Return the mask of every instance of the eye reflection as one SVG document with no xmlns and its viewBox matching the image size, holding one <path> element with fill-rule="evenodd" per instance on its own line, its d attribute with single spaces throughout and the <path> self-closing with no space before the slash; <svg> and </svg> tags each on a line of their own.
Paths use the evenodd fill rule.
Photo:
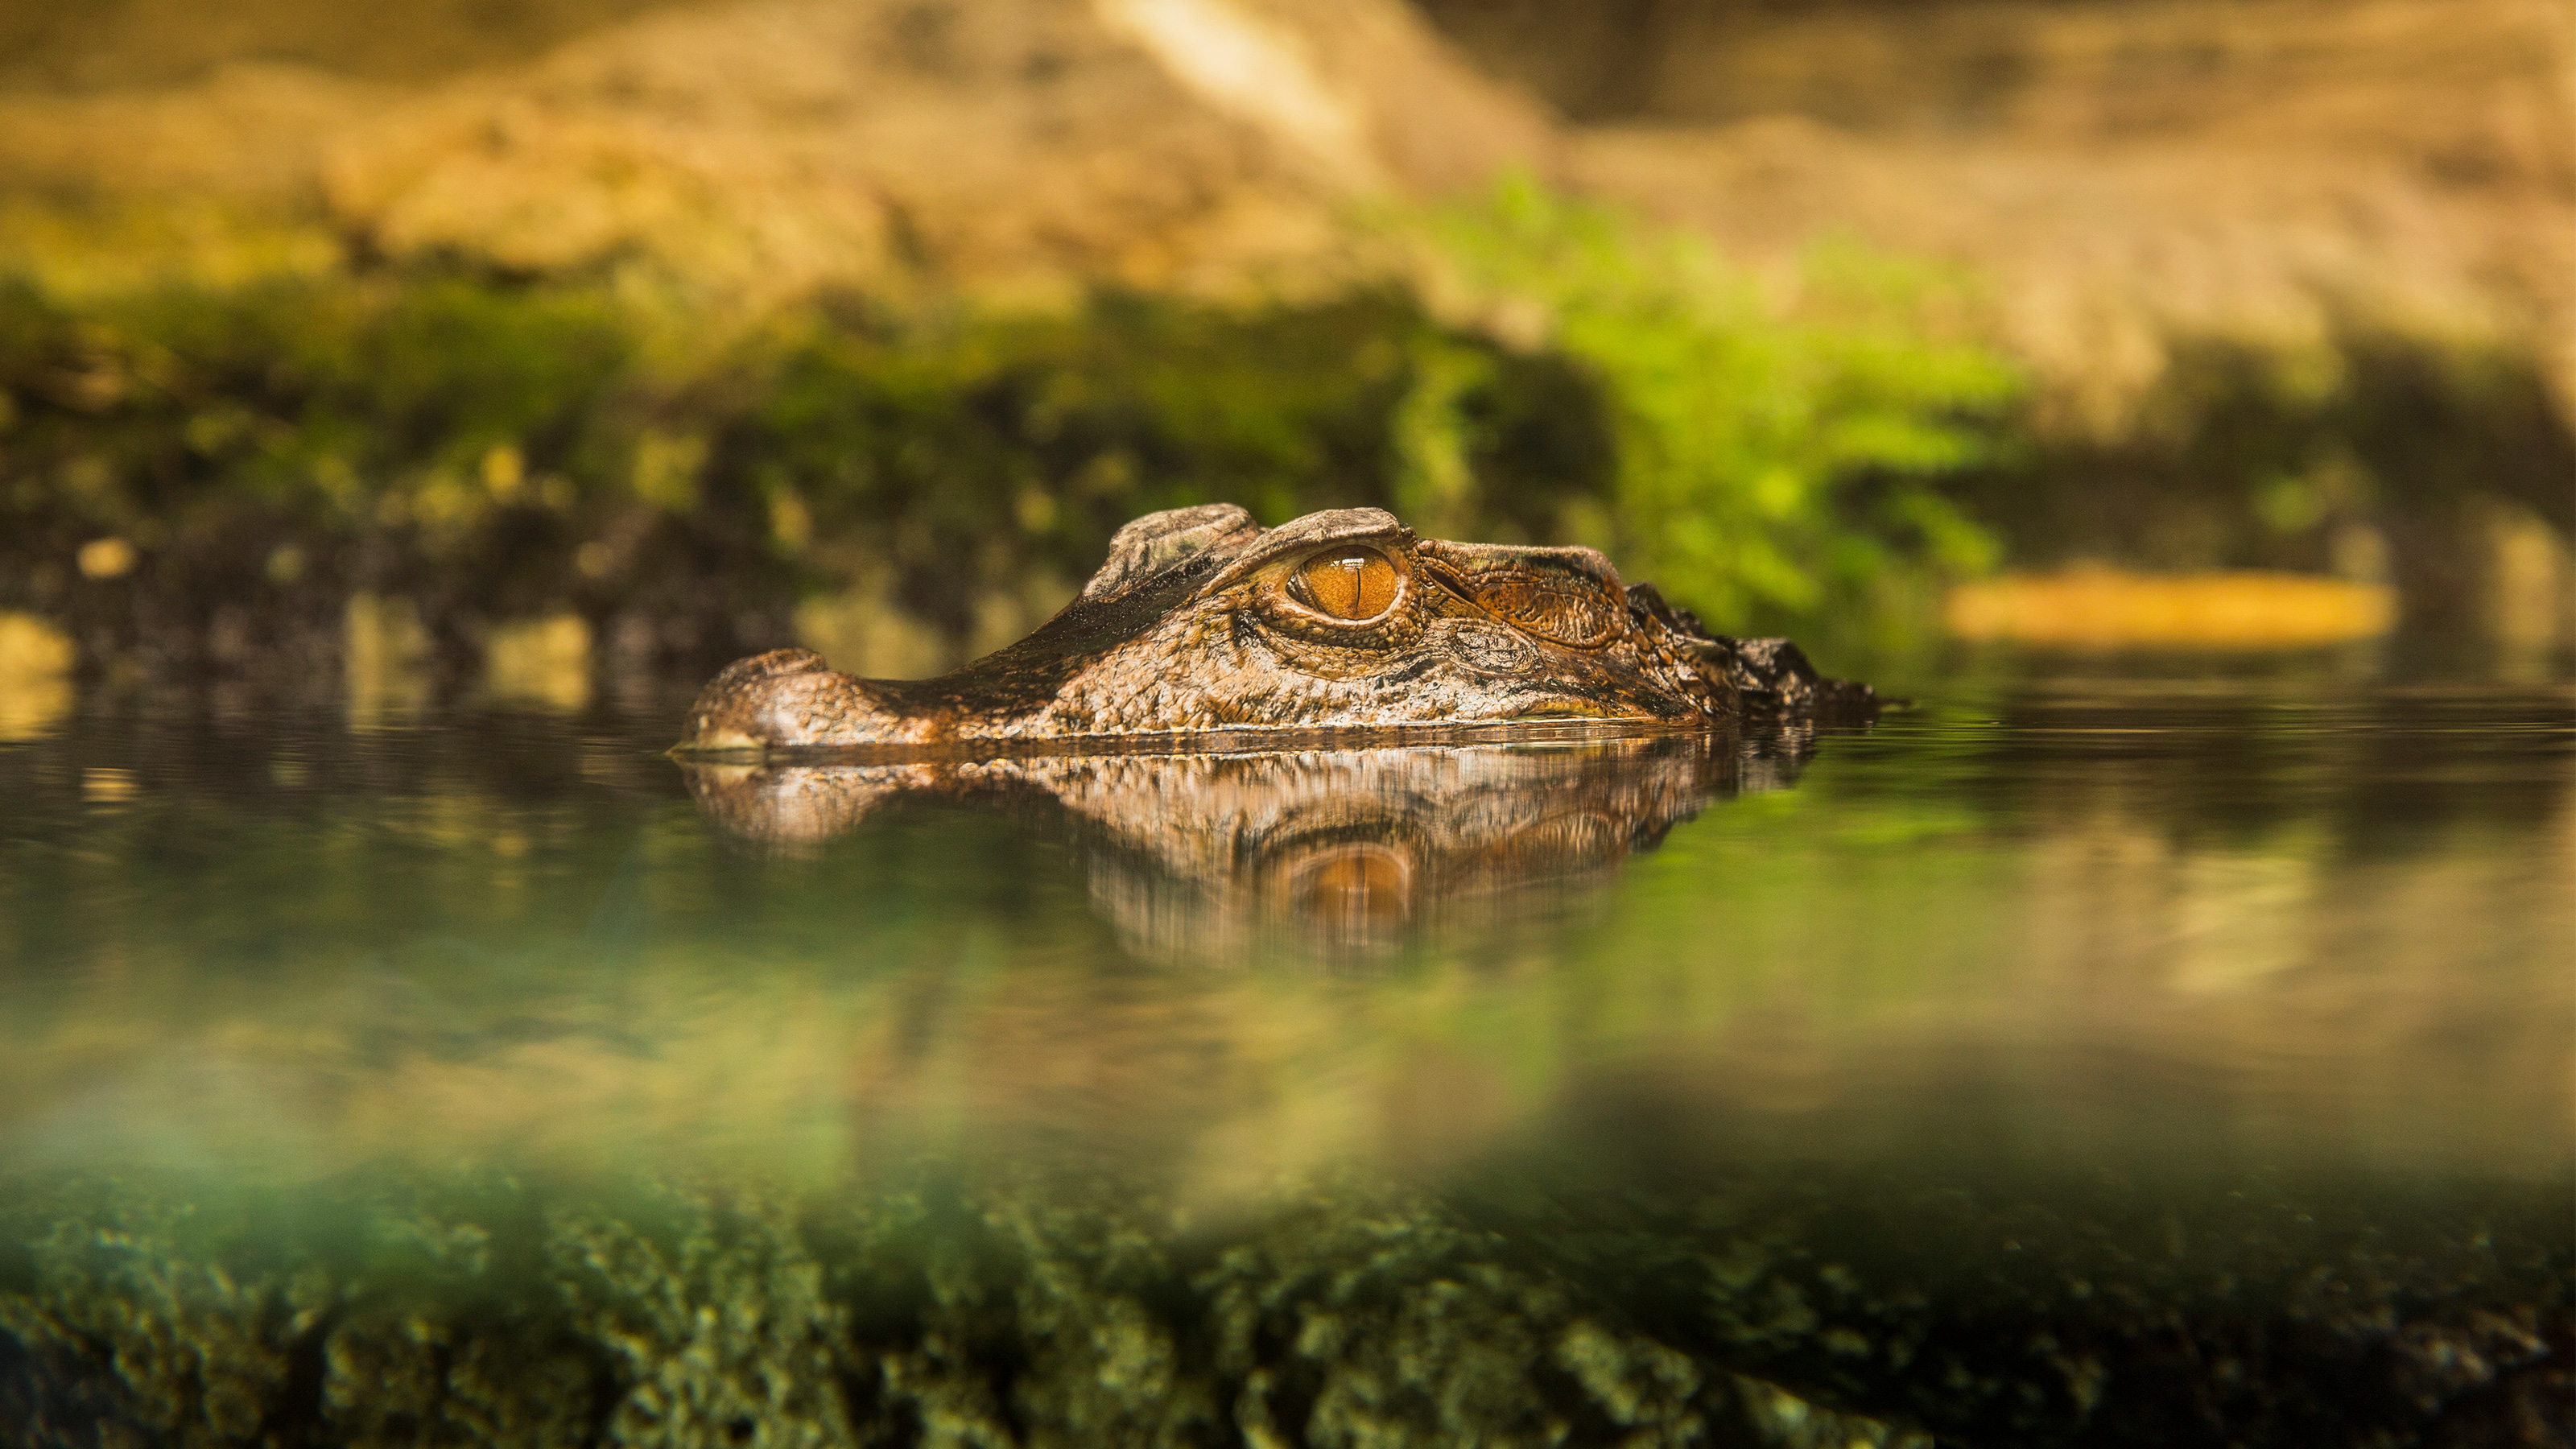
<svg viewBox="0 0 2576 1449">
<path fill-rule="evenodd" d="M 1320 860 L 1307 863 L 1299 873 L 1290 897 L 1297 913 L 1311 925 L 1337 935 L 1363 940 L 1380 937 L 1401 925 L 1411 912 L 1411 872 L 1404 861 L 1386 849 L 1358 846 L 1333 851 Z"/>
<path fill-rule="evenodd" d="M 1401 579 L 1395 567 L 1380 551 L 1364 548 L 1351 548 L 1318 554 L 1302 565 L 1290 587 L 1301 602 L 1329 616 L 1349 620 L 1369 619 L 1383 612 L 1394 602 Z"/>
</svg>

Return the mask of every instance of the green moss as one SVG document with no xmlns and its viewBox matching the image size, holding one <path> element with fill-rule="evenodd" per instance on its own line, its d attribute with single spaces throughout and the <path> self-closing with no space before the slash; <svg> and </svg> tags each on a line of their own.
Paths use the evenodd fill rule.
<svg viewBox="0 0 2576 1449">
<path fill-rule="evenodd" d="M 20 283 L 0 292 L 0 604 L 69 619 L 89 656 L 220 664 L 209 623 L 230 611 L 241 659 L 297 628 L 329 629 L 354 590 L 411 596 L 450 658 L 467 658 L 493 620 L 572 609 L 603 625 L 632 618 L 645 651 L 710 656 L 781 641 L 798 597 L 890 572 L 898 601 L 962 646 L 979 599 L 1045 576 L 1066 587 L 1093 567 L 1114 527 L 1151 508 L 1233 497 L 1275 521 L 1316 507 L 1385 502 L 1389 425 L 1430 319 L 1400 294 L 1363 294 L 1320 305 L 1242 311 L 1112 296 L 1073 316 L 884 318 L 828 303 L 731 333 L 702 318 L 703 353 L 675 369 L 668 328 L 592 289 L 409 274 L 283 279 L 223 292 L 181 290 L 65 303 Z M 137 564 L 105 578 L 74 567 L 82 546 L 105 536 L 134 544 Z"/>
<path fill-rule="evenodd" d="M 27 280 L 0 283 L 0 604 L 68 620 L 89 659 L 249 669 L 329 632 L 355 592 L 412 598 L 444 658 L 468 662 L 495 621 L 572 609 L 633 656 L 711 657 L 784 641 L 799 599 L 865 583 L 963 649 L 985 599 L 1070 591 L 1123 521 L 1151 509 L 1228 498 L 1273 522 L 1325 506 L 1392 505 L 1434 532 L 1511 541 L 1594 540 L 1733 623 L 1823 607 L 1832 589 L 1908 561 L 1955 567 L 1979 558 L 1980 536 L 1925 481 L 1980 453 L 1979 428 L 2009 380 L 1984 354 L 1916 341 L 1900 306 L 1869 302 L 1860 321 L 1779 321 L 1705 261 L 1527 189 L 1432 229 L 1494 288 L 1532 290 L 1559 317 L 1554 341 L 1533 350 L 1437 317 L 1401 288 L 1249 308 L 1104 294 L 1068 315 L 884 310 L 860 298 L 823 298 L 758 321 L 688 315 L 598 286 L 416 270 L 287 272 L 236 284 L 54 294 Z M 80 548 L 105 537 L 133 545 L 131 568 L 82 571 Z M 1818 296 L 1860 297 L 1885 279 L 1845 266 Z"/>
<path fill-rule="evenodd" d="M 714 428 L 708 486 L 810 530 L 813 558 L 890 564 L 902 603 L 956 637 L 965 635 L 975 598 L 1038 569 L 1075 583 L 1097 566 L 1110 532 L 1142 511 L 1219 499 L 1239 501 L 1273 523 L 1316 508 L 1385 503 L 1389 418 L 1410 384 L 1410 343 L 1434 325 L 1405 297 L 1370 293 L 1319 306 L 1234 312 L 1139 297 L 1103 297 L 1079 316 L 948 320 L 895 328 L 814 317 L 785 330 L 742 376 L 756 378 L 748 404 Z"/>
<path fill-rule="evenodd" d="M 1067 313 L 1014 314 L 826 296 L 748 320 L 590 282 L 310 263 L 208 273 L 231 280 L 120 285 L 0 280 L 0 605 L 68 623 L 88 662 L 314 675 L 358 592 L 414 603 L 442 662 L 470 665 L 495 623 L 573 610 L 615 649 L 615 667 L 710 661 L 789 640 L 799 604 L 826 594 L 895 604 L 951 658 L 993 640 L 978 620 L 1005 597 L 1019 617 L 1071 592 L 1120 523 L 1147 510 L 1226 498 L 1273 522 L 1319 507 L 1387 505 L 1427 532 L 1508 542 L 1590 542 L 1726 629 L 1793 632 L 1829 652 L 1917 645 L 1943 582 L 1996 564 L 2104 557 L 2160 567 L 2370 568 L 2377 548 L 2419 622 L 2456 628 L 2477 613 L 2483 499 L 2505 499 L 2565 533 L 2570 437 L 2528 362 L 2364 335 L 2294 356 L 2219 344 L 2187 349 L 2123 437 L 2027 439 L 2018 371 L 1960 330 L 1979 307 L 1958 275 L 1846 246 L 1815 249 L 1793 275 L 1756 279 L 1689 238 L 1516 181 L 1482 202 L 1398 217 L 1392 226 L 1435 256 L 1442 308 L 1397 286 L 1246 307 L 1106 293 Z M 81 548 L 106 538 L 132 545 L 131 568 L 81 570 Z"/>
<path fill-rule="evenodd" d="M 1940 482 L 1994 456 L 2024 381 L 1999 355 L 1970 341 L 1946 338 L 1938 319 L 1964 283 L 1935 269 L 1846 247 L 1824 247 L 1805 261 L 1793 306 L 1778 304 L 1694 237 L 1644 228 L 1609 208 L 1561 197 L 1525 179 L 1508 182 L 1484 203 L 1435 213 L 1422 223 L 1471 287 L 1503 304 L 1536 304 L 1545 315 L 1549 344 L 1598 378 L 1617 442 L 1611 538 L 1624 564 L 1729 629 L 1753 629 L 1871 610 L 1871 594 L 1893 578 L 1975 572 L 1995 562 L 1993 535 L 1950 502 Z"/>
</svg>

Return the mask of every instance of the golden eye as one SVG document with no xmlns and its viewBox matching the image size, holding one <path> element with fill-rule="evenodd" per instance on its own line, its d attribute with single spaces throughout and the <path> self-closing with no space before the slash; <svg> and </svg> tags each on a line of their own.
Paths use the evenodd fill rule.
<svg viewBox="0 0 2576 1449">
<path fill-rule="evenodd" d="M 1365 548 L 1352 548 L 1316 555 L 1301 566 L 1293 582 L 1300 600 L 1324 614 L 1347 620 L 1369 619 L 1385 611 L 1395 599 L 1401 579 L 1396 568 L 1381 552 Z"/>
</svg>

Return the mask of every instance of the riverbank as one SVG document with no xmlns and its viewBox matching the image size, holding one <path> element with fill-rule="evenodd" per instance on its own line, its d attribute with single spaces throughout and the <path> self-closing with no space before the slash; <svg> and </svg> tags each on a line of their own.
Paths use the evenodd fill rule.
<svg viewBox="0 0 2576 1449">
<path fill-rule="evenodd" d="M 504 36 L 431 6 L 395 53 L 281 3 L 203 37 L 67 23 L 32 39 L 1 89 L 0 608 L 42 621 L 90 676 L 328 672 L 358 652 L 437 678 L 704 664 L 797 639 L 869 673 L 921 674 L 1019 634 L 1072 592 L 1119 521 L 1147 508 L 1226 497 L 1275 522 L 1310 507 L 1378 503 L 1434 534 L 1596 544 L 1722 626 L 1886 654 L 1937 638 L 1943 590 L 1995 570 L 2294 571 L 2393 593 L 2402 628 L 2576 648 L 2576 456 L 2550 258 L 2576 233 L 2562 144 L 2531 108 L 2551 76 L 2541 10 L 2495 2 L 2447 29 L 2439 72 L 2406 79 L 2381 62 L 2423 31 L 2425 7 L 2265 2 L 2209 31 L 2182 0 L 2083 9 L 1954 6 L 1763 20 L 1686 8 L 1535 53 L 1503 21 L 1354 0 L 1329 13 L 1245 3 L 842 7 L 567 7 Z M 1854 96 L 1836 66 L 1885 67 L 1877 38 L 1928 59 Z M 2352 118 L 2395 107 L 2442 121 L 2414 140 Z M 2265 175 L 2314 175 L 2297 206 L 2267 209 Z M 1618 105 L 1576 75 L 1641 77 Z"/>
</svg>

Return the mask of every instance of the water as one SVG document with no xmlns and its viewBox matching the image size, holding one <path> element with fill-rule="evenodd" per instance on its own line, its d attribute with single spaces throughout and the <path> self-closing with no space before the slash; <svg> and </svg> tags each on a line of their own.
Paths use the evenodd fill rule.
<svg viewBox="0 0 2576 1449">
<path fill-rule="evenodd" d="M 680 696 L 562 715 L 460 707 L 390 724 L 199 700 L 101 699 L 0 752 L 0 1203 L 0 1428 L 32 1442 L 316 1442 L 1280 1442 L 1849 1441 L 1931 1430 L 1964 1442 L 2554 1442 L 2569 1424 L 2576 1254 L 2576 711 L 2563 684 L 2395 680 L 2287 665 L 2208 673 L 2036 670 L 1939 684 L 1871 730 L 1814 737 L 1603 739 L 851 764 L 812 770 L 685 766 L 663 756 Z"/>
</svg>

